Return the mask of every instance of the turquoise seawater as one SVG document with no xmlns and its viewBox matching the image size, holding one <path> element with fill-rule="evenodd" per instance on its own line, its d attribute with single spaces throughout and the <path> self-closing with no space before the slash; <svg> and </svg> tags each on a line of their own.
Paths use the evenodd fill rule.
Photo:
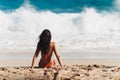
<svg viewBox="0 0 120 80">
<path fill-rule="evenodd" d="M 7 11 L 13 11 L 19 8 L 25 4 L 26 3 L 27 3 L 32 6 L 34 6 L 35 9 L 39 11 L 49 10 L 56 13 L 67 12 L 71 13 L 75 12 L 74 13 L 78 12 L 82 12 L 84 9 L 84 8 L 88 7 L 86 8 L 94 8 L 99 11 L 104 11 L 102 10 L 109 11 L 114 9 L 114 4 L 115 0 L 0 0 L 0 10 Z"/>
</svg>

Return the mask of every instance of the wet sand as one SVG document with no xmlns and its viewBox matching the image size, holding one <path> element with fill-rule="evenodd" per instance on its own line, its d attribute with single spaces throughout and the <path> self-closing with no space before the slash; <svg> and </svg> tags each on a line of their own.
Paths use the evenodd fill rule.
<svg viewBox="0 0 120 80">
<path fill-rule="evenodd" d="M 100 65 L 115 66 L 120 66 L 120 59 L 62 59 L 63 64 L 66 65 L 70 66 L 73 65 L 87 65 L 91 64 L 91 65 L 95 64 Z M 29 59 L 24 60 L 26 59 L 22 60 L 17 59 L 15 60 L 0 60 L 0 64 L 1 62 L 0 67 L 12 67 L 27 66 L 31 66 L 32 60 L 32 59 L 27 60 Z M 38 59 L 35 64 L 35 66 L 39 66 L 36 64 L 40 61 Z M 57 63 L 58 65 L 58 62 Z"/>
</svg>

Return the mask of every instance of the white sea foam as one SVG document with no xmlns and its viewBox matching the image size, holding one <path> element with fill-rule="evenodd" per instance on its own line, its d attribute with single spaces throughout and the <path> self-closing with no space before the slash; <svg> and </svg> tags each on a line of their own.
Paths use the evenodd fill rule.
<svg viewBox="0 0 120 80">
<path fill-rule="evenodd" d="M 117 9 L 120 10 L 119 8 L 120 6 L 120 0 L 115 0 L 114 4 Z"/>
<path fill-rule="evenodd" d="M 42 30 L 47 28 L 50 29 L 53 35 L 53 40 L 57 42 L 60 48 L 70 48 L 74 49 L 85 48 L 97 48 L 116 47 L 120 47 L 120 32 L 119 34 L 120 28 L 120 16 L 119 12 L 103 12 L 99 13 L 93 8 L 85 8 L 83 12 L 79 13 L 59 13 L 59 14 L 48 11 L 37 11 L 31 6 L 29 5 L 25 6 L 24 4 L 24 6 L 20 8 L 15 11 L 11 12 L 6 12 L 0 11 L 0 38 L 1 36 L 0 43 L 0 47 L 3 48 L 24 48 L 20 46 L 25 46 L 34 48 L 35 45 L 37 41 L 36 40 Z"/>
</svg>

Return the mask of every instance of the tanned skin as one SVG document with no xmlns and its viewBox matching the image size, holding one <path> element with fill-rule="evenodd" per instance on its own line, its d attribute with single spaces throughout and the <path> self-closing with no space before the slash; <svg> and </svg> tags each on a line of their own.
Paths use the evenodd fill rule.
<svg viewBox="0 0 120 80">
<path fill-rule="evenodd" d="M 33 57 L 31 68 L 33 69 L 34 67 L 35 62 L 40 52 L 41 52 L 41 58 L 39 62 L 39 67 L 42 68 L 46 68 L 44 67 L 48 68 L 53 66 L 57 64 L 54 62 L 56 61 L 52 60 L 52 54 L 54 53 L 59 63 L 59 64 L 61 67 L 61 69 L 63 65 L 62 64 L 62 60 L 61 62 L 60 56 L 58 52 L 56 47 L 55 42 L 50 42 L 50 47 L 48 51 L 46 51 L 48 52 L 44 54 L 40 47 L 37 47 L 35 53 Z"/>
</svg>

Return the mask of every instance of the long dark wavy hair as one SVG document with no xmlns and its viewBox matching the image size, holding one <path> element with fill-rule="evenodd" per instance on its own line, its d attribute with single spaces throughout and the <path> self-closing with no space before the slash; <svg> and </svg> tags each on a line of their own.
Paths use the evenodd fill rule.
<svg viewBox="0 0 120 80">
<path fill-rule="evenodd" d="M 50 45 L 51 37 L 51 32 L 47 29 L 45 29 L 41 34 L 39 37 L 38 47 L 40 47 L 43 54 L 46 54 L 49 49 Z"/>
</svg>

